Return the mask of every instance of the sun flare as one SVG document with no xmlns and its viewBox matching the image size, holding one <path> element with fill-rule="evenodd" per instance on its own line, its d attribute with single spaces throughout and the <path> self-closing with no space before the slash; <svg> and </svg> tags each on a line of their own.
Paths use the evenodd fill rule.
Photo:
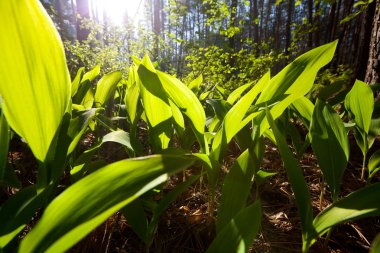
<svg viewBox="0 0 380 253">
<path fill-rule="evenodd" d="M 104 12 L 101 14 L 106 14 L 107 18 L 115 25 L 119 25 L 120 26 L 124 24 L 127 19 L 135 22 L 138 15 L 136 14 L 143 8 L 143 0 L 96 0 L 99 7 L 99 11 Z"/>
</svg>

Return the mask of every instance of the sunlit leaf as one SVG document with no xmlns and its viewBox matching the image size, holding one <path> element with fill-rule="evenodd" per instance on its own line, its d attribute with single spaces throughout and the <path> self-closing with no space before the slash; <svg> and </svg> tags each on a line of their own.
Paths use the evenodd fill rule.
<svg viewBox="0 0 380 253">
<path fill-rule="evenodd" d="M 98 107 L 103 107 L 106 102 L 115 91 L 117 85 L 121 79 L 122 76 L 120 71 L 116 71 L 105 75 L 101 78 L 97 84 L 96 90 L 94 98 L 95 106 Z"/>
<path fill-rule="evenodd" d="M 145 56 L 138 68 L 138 76 L 137 81 L 140 87 L 141 96 L 146 115 L 149 125 L 149 136 L 152 141 L 151 143 L 156 151 L 160 149 L 167 148 L 169 143 L 172 130 L 172 110 L 169 104 L 167 95 L 148 56 Z"/>
<path fill-rule="evenodd" d="M 243 85 L 234 90 L 234 91 L 228 96 L 227 101 L 230 105 L 233 105 L 241 96 L 252 84 L 253 83 L 249 83 L 244 85 Z"/>
<path fill-rule="evenodd" d="M 197 77 L 197 78 L 193 80 L 188 84 L 188 88 L 192 90 L 195 94 L 198 92 L 203 81 L 203 77 L 202 74 Z"/>
<path fill-rule="evenodd" d="M 357 80 L 351 90 L 347 95 L 345 99 L 345 105 L 346 109 L 350 112 L 355 122 L 359 128 L 367 134 L 368 134 L 371 122 L 372 115 L 374 108 L 374 98 L 373 93 L 369 85 L 361 81 Z"/>
<path fill-rule="evenodd" d="M 202 105 L 198 99 L 192 91 L 184 84 L 179 80 L 163 72 L 157 71 L 157 74 L 161 82 L 163 87 L 172 101 L 174 102 L 184 115 L 186 115 L 190 120 L 190 122 L 193 126 L 197 133 L 202 135 L 204 134 L 205 120 L 206 120 L 204 110 Z"/>
<path fill-rule="evenodd" d="M 71 93 L 70 77 L 67 68 L 62 44 L 53 23 L 38 0 L 20 0 L 18 1 L 0 1 L 0 16 L 4 25 L 0 26 L 0 76 L 1 80 L 0 93 L 4 101 L 4 112 L 10 126 L 27 141 L 37 160 L 44 161 L 54 136 L 58 129 L 62 118 L 68 106 Z"/>
<path fill-rule="evenodd" d="M 116 162 L 96 171 L 77 182 L 68 188 L 50 203 L 40 220 L 34 229 L 22 240 L 19 252 L 23 253 L 32 252 L 65 252 L 82 238 L 103 222 L 110 216 L 144 193 L 167 180 L 169 175 L 187 167 L 191 165 L 194 161 L 191 157 L 168 155 L 154 155 L 156 156 L 145 157 L 137 159 L 132 159 Z"/>
<path fill-rule="evenodd" d="M 378 216 L 380 215 L 380 204 L 379 197 L 380 187 L 380 183 L 376 183 L 360 189 L 354 192 L 334 203 L 330 206 L 322 211 L 319 215 L 314 218 L 313 225 L 317 233 L 316 234 L 314 239 L 317 239 L 317 236 L 320 236 L 327 232 L 330 228 L 343 223 L 367 217 Z"/>
<path fill-rule="evenodd" d="M 73 81 L 72 80 L 71 89 L 71 96 L 73 97 L 75 95 L 78 90 L 79 89 L 83 74 L 84 70 L 84 67 L 80 67 L 82 68 L 79 68 L 75 77 Z"/>
</svg>

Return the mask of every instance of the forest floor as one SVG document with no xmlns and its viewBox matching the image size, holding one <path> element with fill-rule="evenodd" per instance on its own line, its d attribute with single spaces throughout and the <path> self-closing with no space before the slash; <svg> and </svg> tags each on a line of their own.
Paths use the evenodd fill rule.
<svg viewBox="0 0 380 253">
<path fill-rule="evenodd" d="M 69 251 L 73 253 L 84 252 L 118 252 L 122 253 L 129 252 L 133 253 L 142 252 L 205 252 L 215 235 L 214 228 L 216 212 L 210 216 L 207 212 L 207 183 L 198 181 L 179 196 L 176 201 L 172 203 L 160 219 L 159 225 L 149 251 L 133 231 L 125 218 L 120 212 L 115 214 Z M 260 231 L 249 252 L 301 252 L 301 234 L 300 221 L 291 187 L 288 181 L 278 149 L 267 141 L 262 168 L 267 170 L 279 172 L 274 176 L 270 177 L 259 189 L 263 208 L 263 215 Z M 380 230 L 380 217 L 363 219 L 356 222 L 351 222 L 334 228 L 329 239 L 322 238 L 317 241 L 310 250 L 310 252 L 320 252 L 353 253 L 368 252 L 371 242 Z M 310 191 L 313 202 L 313 210 L 315 215 L 332 203 L 328 190 L 324 189 L 324 196 L 321 207 L 320 199 L 321 187 L 320 188 L 321 175 L 315 155 L 311 154 L 311 150 L 307 150 L 301 160 L 301 166 Z M 30 151 L 25 144 L 19 142 L 12 145 L 9 154 L 9 159 L 22 181 L 24 186 L 35 183 L 37 165 Z M 361 165 L 361 153 L 352 140 L 350 162 L 345 172 L 340 196 L 344 196 L 364 186 L 366 182 L 360 181 Z M 240 153 L 236 145 L 231 144 L 226 157 L 225 166 L 229 167 Z M 163 191 L 169 191 L 182 181 L 183 173 L 171 177 Z M 11 188 L 4 188 L 0 194 L 0 205 L 11 195 L 17 191 Z M 20 236 L 20 241 L 34 225 L 42 213 L 41 209 Z M 118 146 L 119 154 L 107 158 L 111 161 L 124 155 L 122 149 Z M 199 173 L 199 167 L 185 170 L 186 175 Z M 380 181 L 380 176 L 374 177 L 373 182 Z M 87 146 L 89 141 L 85 139 L 82 145 Z M 216 202 L 221 195 L 217 191 Z M 377 140 L 375 150 L 380 145 Z"/>
</svg>

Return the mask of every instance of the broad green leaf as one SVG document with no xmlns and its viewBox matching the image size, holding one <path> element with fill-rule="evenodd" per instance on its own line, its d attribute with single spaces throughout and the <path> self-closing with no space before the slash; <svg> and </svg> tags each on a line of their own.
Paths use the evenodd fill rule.
<svg viewBox="0 0 380 253">
<path fill-rule="evenodd" d="M 70 155 L 74 150 L 77 146 L 81 138 L 87 129 L 91 121 L 100 110 L 101 109 L 97 109 L 93 108 L 88 110 L 78 112 L 79 115 L 71 119 L 68 131 L 68 138 L 70 138 L 71 142 L 66 155 Z"/>
<path fill-rule="evenodd" d="M 368 163 L 369 177 L 370 178 L 372 178 L 375 173 L 380 170 L 380 150 L 377 150 L 370 158 Z"/>
<path fill-rule="evenodd" d="M 371 245 L 370 252 L 371 253 L 376 253 L 380 252 L 380 234 L 377 234 L 377 235 L 373 241 Z"/>
<path fill-rule="evenodd" d="M 122 77 L 122 75 L 120 71 L 116 71 L 105 75 L 101 78 L 97 84 L 97 86 L 94 98 L 95 106 L 98 107 L 103 107 L 106 102 L 115 91 L 116 89 L 117 84 L 118 84 Z"/>
<path fill-rule="evenodd" d="M 314 108 L 314 105 L 310 100 L 305 97 L 301 97 L 293 102 L 292 105 L 293 107 L 301 117 L 305 125 L 305 127 L 309 128 L 312 117 L 313 112 Z"/>
<path fill-rule="evenodd" d="M 126 90 L 125 101 L 125 103 L 129 118 L 132 124 L 133 123 L 134 123 L 136 119 L 137 110 L 138 104 L 138 100 L 140 95 L 140 91 L 139 86 L 135 83 L 134 83 Z"/>
<path fill-rule="evenodd" d="M 19 0 L 17 1 L 0 1 L 0 16 L 4 25 L 0 26 L 0 76 L 1 80 L 0 93 L 4 102 L 3 110 L 10 126 L 27 141 L 36 158 L 40 161 L 44 161 L 52 141 L 57 131 L 63 116 L 68 107 L 71 94 L 70 78 L 67 67 L 62 43 L 53 23 L 38 0 Z"/>
<path fill-rule="evenodd" d="M 312 118 L 310 129 L 311 141 L 312 147 L 317 157 L 318 163 L 323 173 L 325 179 L 330 189 L 334 201 L 337 200 L 344 171 L 347 165 L 349 154 L 349 144 L 346 130 L 342 121 L 337 113 L 325 102 L 318 99 L 316 103 Z"/>
<path fill-rule="evenodd" d="M 301 223 L 303 244 L 302 248 L 304 252 L 307 250 L 311 242 L 311 239 L 314 234 L 314 229 L 312 224 L 313 218 L 312 206 L 310 193 L 308 187 L 306 183 L 300 166 L 297 160 L 293 157 L 292 153 L 289 149 L 284 136 L 278 129 L 268 109 L 267 114 L 268 121 L 271 127 L 277 143 L 286 171 L 294 193 L 295 197 L 296 204 L 301 218 Z"/>
<path fill-rule="evenodd" d="M 82 68 L 79 68 L 75 77 L 73 81 L 72 80 L 71 89 L 71 96 L 73 97 L 77 92 L 80 86 L 84 70 L 84 67 L 80 67 Z"/>
<path fill-rule="evenodd" d="M 259 169 L 259 164 L 258 159 L 255 154 L 247 149 L 239 156 L 232 167 L 227 175 L 224 180 L 223 185 L 220 203 L 218 210 L 218 213 L 216 225 L 217 233 L 223 230 L 223 229 L 235 216 L 241 210 L 246 206 L 247 201 L 250 191 L 252 184 L 252 179 L 254 175 L 255 171 Z"/>
<path fill-rule="evenodd" d="M 262 91 L 269 81 L 270 74 L 268 72 L 261 78 L 259 82 L 232 107 L 227 113 L 224 118 L 223 124 L 221 129 L 217 133 L 214 139 L 212 146 L 212 153 L 215 160 L 220 160 L 221 156 L 225 150 L 226 146 L 239 131 L 246 125 L 256 116 L 260 114 L 259 112 L 252 113 L 247 117 L 245 119 L 246 113 L 260 92 Z"/>
<path fill-rule="evenodd" d="M 200 89 L 200 87 L 203 81 L 203 77 L 202 74 L 197 77 L 197 78 L 193 80 L 188 84 L 188 88 L 194 92 L 196 94 Z"/>
<path fill-rule="evenodd" d="M 145 245 L 148 245 L 149 241 L 148 236 L 148 220 L 144 207 L 143 199 L 140 198 L 133 201 L 125 207 L 123 209 L 123 213 L 128 222 L 128 224 L 140 239 L 141 240 L 143 241 Z"/>
<path fill-rule="evenodd" d="M 357 79 L 354 85 L 350 92 L 346 95 L 345 102 L 345 106 L 354 120 L 358 127 L 368 135 L 371 122 L 372 115 L 374 108 L 374 96 L 372 91 L 368 84 L 358 80 Z"/>
<path fill-rule="evenodd" d="M 161 82 L 163 87 L 171 99 L 177 106 L 181 111 L 181 112 L 189 118 L 191 124 L 194 128 L 198 135 L 203 135 L 204 133 L 205 121 L 206 119 L 204 110 L 202 105 L 194 93 L 184 84 L 179 80 L 175 78 L 168 74 L 158 71 L 157 70 L 157 74 Z"/>
<path fill-rule="evenodd" d="M 251 205 L 240 210 L 238 214 L 230 220 L 230 222 L 219 232 L 207 251 L 207 253 L 214 253 L 247 252 L 251 246 L 255 237 L 259 230 L 261 223 L 262 210 L 261 209 L 261 201 L 257 200 Z"/>
<path fill-rule="evenodd" d="M 126 132 L 122 130 L 118 130 L 120 131 L 116 131 L 106 134 L 102 139 L 102 143 L 109 142 L 115 142 L 120 144 L 126 147 L 129 151 L 130 152 L 134 153 L 135 152 L 134 149 L 131 144 L 130 139 L 129 133 Z"/>
<path fill-rule="evenodd" d="M 269 85 L 267 85 L 265 90 L 264 90 L 259 98 L 257 103 L 264 102 L 270 100 L 271 98 L 279 96 L 283 94 L 298 94 L 300 97 L 304 95 L 311 89 L 318 70 L 330 62 L 334 54 L 338 40 L 318 47 L 307 52 L 300 56 L 287 66 L 274 77 L 270 81 Z"/>
<path fill-rule="evenodd" d="M 332 42 L 316 48 L 307 52 L 296 59 L 288 65 L 274 77 L 270 81 L 259 97 L 257 103 L 263 103 L 286 94 L 290 94 L 285 99 L 281 99 L 279 103 L 273 106 L 270 110 L 271 114 L 274 119 L 278 118 L 282 114 L 286 108 L 299 98 L 304 96 L 312 87 L 318 71 L 330 62 L 333 56 L 337 45 L 337 41 Z M 267 121 L 264 117 L 260 127 L 261 133 L 264 133 L 269 126 Z"/>
<path fill-rule="evenodd" d="M 169 99 L 169 103 L 172 109 L 173 119 L 174 126 L 178 135 L 181 137 L 183 136 L 185 129 L 185 123 L 184 118 L 180 110 L 175 104 L 175 103 L 170 100 Z"/>
<path fill-rule="evenodd" d="M 89 81 L 91 83 L 100 73 L 100 65 L 95 66 L 92 70 L 91 70 L 87 72 L 83 75 L 83 77 L 81 81 L 81 83 L 87 81 Z"/>
<path fill-rule="evenodd" d="M 339 224 L 367 217 L 380 216 L 380 204 L 379 197 L 380 187 L 380 183 L 376 183 L 360 189 L 354 192 L 334 203 L 324 210 L 314 218 L 313 225 L 317 233 L 316 232 L 314 240 L 325 233 L 331 228 Z"/>
<path fill-rule="evenodd" d="M 246 113 L 258 95 L 268 84 L 270 80 L 270 74 L 271 73 L 267 72 L 252 89 L 237 102 L 228 112 L 225 117 L 224 122 L 224 129 L 227 140 L 228 144 L 231 140 L 246 124 L 243 120 Z"/>
<path fill-rule="evenodd" d="M 199 100 L 202 101 L 206 99 L 206 98 L 214 91 L 210 90 L 208 91 L 207 91 L 203 93 L 199 96 Z"/>
<path fill-rule="evenodd" d="M 154 156 L 144 157 L 137 159 L 129 159 L 116 162 L 98 170 L 77 182 L 68 188 L 50 203 L 37 225 L 22 241 L 20 247 L 20 253 L 35 252 L 52 252 L 57 253 L 66 251 L 104 221 L 110 216 L 144 193 L 164 182 L 168 179 L 169 175 L 188 167 L 193 163 L 194 159 L 187 156 L 163 155 L 156 155 Z"/>
<path fill-rule="evenodd" d="M 153 148 L 157 151 L 168 147 L 172 130 L 172 110 L 169 104 L 167 95 L 148 56 L 145 56 L 138 68 L 138 75 L 137 82 L 139 83 L 140 87 L 142 101 L 149 126 L 149 136 L 152 141 Z"/>
<path fill-rule="evenodd" d="M 232 92 L 231 93 L 228 97 L 227 99 L 227 103 L 230 103 L 228 104 L 233 105 L 241 96 L 252 84 L 253 83 L 250 83 L 243 85 L 239 87 Z"/>
</svg>

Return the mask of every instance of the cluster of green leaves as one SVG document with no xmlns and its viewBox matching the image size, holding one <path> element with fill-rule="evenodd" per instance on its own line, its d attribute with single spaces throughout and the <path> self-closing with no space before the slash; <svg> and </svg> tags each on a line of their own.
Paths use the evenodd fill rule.
<svg viewBox="0 0 380 253">
<path fill-rule="evenodd" d="M 38 0 L 0 1 L 0 15 L 8 25 L 0 27 L 0 52 L 3 58 L 0 64 L 1 87 L 0 142 L 0 185 L 21 188 L 0 207 L 0 252 L 54 252 L 65 252 L 117 211 L 122 210 L 136 233 L 149 248 L 156 230 L 159 217 L 176 197 L 201 175 L 195 175 L 180 184 L 157 203 L 152 198 L 153 193 L 161 190 L 168 177 L 197 163 L 204 167 L 210 194 L 208 214 L 214 216 L 214 195 L 220 170 L 228 144 L 233 141 L 238 143 L 241 153 L 223 180 L 216 222 L 216 235 L 207 252 L 247 252 L 259 230 L 262 217 L 260 195 L 251 196 L 251 187 L 261 185 L 271 173 L 261 170 L 260 165 L 264 156 L 264 138 L 269 138 L 279 149 L 294 193 L 301 220 L 304 253 L 322 235 L 338 224 L 360 218 L 380 215 L 378 196 L 380 183 L 370 184 L 342 198 L 339 191 L 344 170 L 349 159 L 349 151 L 346 126 L 354 128 L 357 140 L 364 156 L 373 142 L 372 135 L 378 128 L 372 114 L 374 106 L 372 89 L 358 80 L 344 101 L 352 124 L 345 124 L 333 108 L 326 101 L 318 100 L 314 104 L 305 97 L 311 90 L 318 71 L 332 60 L 337 42 L 329 43 L 303 54 L 272 78 L 268 71 L 256 84 L 248 83 L 236 89 L 226 98 L 209 98 L 209 91 L 202 89 L 202 76 L 186 85 L 176 78 L 157 69 L 146 55 L 142 60 L 134 58 L 127 80 L 122 79 L 122 73 L 117 71 L 104 75 L 94 86 L 94 81 L 100 72 L 99 66 L 85 73 L 82 67 L 70 83 L 62 44 L 52 22 Z M 330 190 L 334 203 L 314 217 L 309 190 L 298 161 L 291 152 L 286 141 L 289 134 L 299 157 L 310 143 L 316 155 L 325 180 Z M 12 169 L 6 166 L 11 129 L 27 142 L 39 163 L 37 184 L 22 188 Z M 106 142 L 111 141 L 123 145 L 130 158 L 105 165 L 100 161 L 92 161 L 93 154 Z M 16 245 L 16 237 L 39 208 L 44 208 L 44 213 L 34 228 Z M 297 115 L 309 130 L 302 146 L 300 134 L 288 123 L 289 115 Z M 97 136 L 94 146 L 82 152 L 77 147 L 81 138 L 90 128 Z M 57 188 L 64 168 L 70 169 L 72 183 L 57 196 Z M 145 150 L 138 135 L 139 124 L 143 121 L 147 124 L 150 148 Z M 369 162 L 369 178 L 380 168 L 376 152 Z M 115 127 L 114 120 L 127 122 L 128 128 Z M 192 152 L 195 142 L 200 146 L 199 151 Z M 111 131 L 104 136 L 102 129 Z M 145 216 L 146 209 L 153 215 Z M 373 99 L 362 100 L 363 95 Z M 380 246 L 376 239 L 374 248 Z M 119 109 L 114 111 L 115 103 Z"/>
<path fill-rule="evenodd" d="M 188 70 L 186 72 L 190 73 L 186 79 L 193 79 L 201 74 L 202 74 L 207 83 L 206 89 L 210 90 L 215 88 L 217 85 L 227 91 L 222 93 L 228 94 L 237 88 L 253 80 L 257 81 L 267 70 L 274 66 L 281 58 L 273 53 L 258 55 L 254 52 L 243 49 L 235 53 L 221 47 L 213 45 L 203 48 L 196 48 L 186 57 Z M 246 42 L 251 44 L 250 48 L 254 48 L 251 42 Z"/>
</svg>

